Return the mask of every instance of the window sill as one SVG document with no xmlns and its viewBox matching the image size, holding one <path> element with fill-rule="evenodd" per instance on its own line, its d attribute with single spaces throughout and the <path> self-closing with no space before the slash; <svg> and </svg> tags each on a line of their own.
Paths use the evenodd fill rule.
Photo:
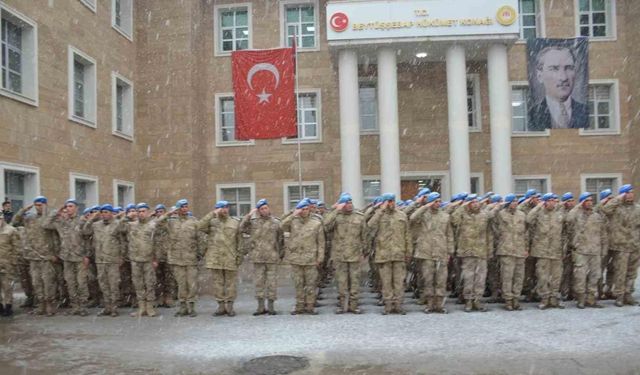
<svg viewBox="0 0 640 375">
<path fill-rule="evenodd" d="M 512 132 L 512 137 L 520 137 L 524 138 L 531 137 L 546 137 L 550 136 L 550 131 L 548 130 L 544 130 L 546 131 L 540 131 L 532 132 L 534 131 L 528 132 Z"/>
<path fill-rule="evenodd" d="M 91 4 L 89 1 L 85 0 L 80 0 L 80 2 L 94 13 L 97 13 L 97 4 Z"/>
<path fill-rule="evenodd" d="M 580 129 L 579 130 L 579 135 L 582 136 L 616 136 L 620 135 L 620 131 L 619 129 L 603 130 L 586 130 L 582 128 Z"/>
<path fill-rule="evenodd" d="M 0 95 L 4 96 L 22 103 L 30 105 L 36 107 L 38 107 L 38 102 L 37 98 L 35 99 L 30 98 L 13 92 L 5 89 L 0 89 Z"/>
<path fill-rule="evenodd" d="M 254 146 L 255 144 L 255 140 L 252 140 L 248 141 L 236 141 L 220 142 L 216 142 L 215 146 L 218 147 L 239 147 Z"/>
<path fill-rule="evenodd" d="M 321 142 L 323 141 L 319 138 L 316 138 L 312 139 L 300 139 L 300 143 L 303 144 L 323 143 Z M 290 145 L 295 145 L 299 142 L 298 141 L 297 139 L 291 139 L 283 138 L 282 140 L 282 144 L 287 145 L 292 144 Z"/>
<path fill-rule="evenodd" d="M 115 130 L 113 132 L 112 130 L 112 135 L 122 138 L 131 142 L 135 141 L 134 140 L 134 139 L 133 135 L 132 135 Z"/>
<path fill-rule="evenodd" d="M 362 136 L 367 136 L 371 135 L 378 136 L 379 134 L 379 130 L 363 131 L 361 129 L 360 134 Z"/>
<path fill-rule="evenodd" d="M 118 32 L 120 34 L 131 42 L 133 42 L 133 39 L 131 33 L 126 32 L 125 30 L 114 24 L 112 24 L 112 28 Z"/>
<path fill-rule="evenodd" d="M 589 43 L 594 42 L 615 42 L 617 41 L 617 37 L 613 36 L 615 37 L 587 37 Z"/>
<path fill-rule="evenodd" d="M 469 133 L 482 133 L 482 128 L 479 128 L 475 127 L 477 128 L 470 127 L 469 129 Z"/>
<path fill-rule="evenodd" d="M 95 129 L 97 128 L 97 123 L 96 125 L 95 121 L 91 121 L 83 118 L 78 117 L 74 115 L 70 115 L 72 116 L 69 116 L 69 120 L 92 128 Z"/>
</svg>

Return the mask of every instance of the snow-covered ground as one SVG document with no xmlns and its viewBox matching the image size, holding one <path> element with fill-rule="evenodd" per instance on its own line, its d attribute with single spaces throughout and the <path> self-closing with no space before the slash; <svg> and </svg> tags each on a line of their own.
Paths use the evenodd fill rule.
<svg viewBox="0 0 640 375">
<path fill-rule="evenodd" d="M 174 318 L 174 309 L 160 309 L 161 317 L 137 319 L 125 315 L 131 310 L 123 309 L 119 318 L 93 316 L 82 318 L 59 315 L 50 319 L 18 313 L 13 319 L 0 319 L 0 374 L 97 373 L 188 373 L 227 374 L 241 373 L 242 364 L 253 358 L 280 354 L 307 357 L 311 363 L 308 368 L 296 373 L 313 374 L 570 374 L 640 374 L 640 307 L 617 308 L 609 301 L 605 301 L 606 308 L 578 310 L 572 302 L 563 310 L 538 311 L 534 304 L 524 304 L 525 310 L 518 312 L 506 312 L 498 305 L 489 305 L 491 311 L 484 313 L 464 313 L 461 306 L 448 301 L 449 315 L 426 315 L 413 299 L 405 302 L 409 314 L 383 316 L 371 293 L 363 293 L 363 315 L 334 315 L 336 290 L 328 289 L 317 316 L 292 316 L 288 313 L 293 304 L 291 287 L 283 287 L 277 305 L 280 315 L 254 317 L 255 302 L 246 288 L 236 306 L 237 317 L 211 317 L 215 305 L 210 297 L 203 297 L 198 304 L 199 317 Z"/>
</svg>

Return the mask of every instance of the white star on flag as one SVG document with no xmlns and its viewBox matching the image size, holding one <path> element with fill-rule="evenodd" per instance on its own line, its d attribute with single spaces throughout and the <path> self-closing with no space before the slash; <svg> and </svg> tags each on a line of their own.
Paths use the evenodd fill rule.
<svg viewBox="0 0 640 375">
<path fill-rule="evenodd" d="M 259 99 L 259 104 L 262 103 L 268 103 L 269 101 L 269 97 L 273 95 L 272 94 L 266 93 L 264 87 L 261 93 L 256 95 Z"/>
</svg>

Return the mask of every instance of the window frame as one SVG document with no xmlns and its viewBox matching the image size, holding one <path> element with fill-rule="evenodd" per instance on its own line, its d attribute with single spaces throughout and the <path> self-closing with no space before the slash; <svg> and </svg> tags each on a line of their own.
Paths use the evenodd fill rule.
<svg viewBox="0 0 640 375">
<path fill-rule="evenodd" d="M 231 189 L 250 188 L 250 198 L 251 208 L 254 208 L 256 203 L 256 187 L 255 183 L 226 183 L 222 184 L 216 184 L 216 196 L 218 200 L 222 200 L 222 189 Z M 237 217 L 242 217 L 242 215 L 238 215 Z"/>
<path fill-rule="evenodd" d="M 119 137 L 132 141 L 134 140 L 135 128 L 135 96 L 134 85 L 131 81 L 115 71 L 112 71 L 111 76 L 111 99 L 112 103 L 111 107 L 112 113 L 112 134 Z M 123 131 L 117 130 L 117 92 L 118 80 L 129 86 L 127 90 L 130 90 L 130 100 L 128 104 L 123 102 Z M 124 118 L 124 114 L 126 111 L 124 107 L 126 105 L 130 106 L 129 115 L 129 119 Z M 128 126 L 125 121 L 129 120 Z M 127 127 L 131 128 L 126 132 Z"/>
<path fill-rule="evenodd" d="M 122 2 L 126 2 L 128 5 L 128 12 L 129 30 L 125 27 L 117 25 L 116 20 L 116 11 L 115 13 L 116 5 L 116 0 L 111 0 L 111 25 L 113 29 L 130 41 L 133 42 L 134 27 L 133 26 L 134 21 L 133 6 L 133 0 L 121 0 L 121 9 L 122 7 Z M 127 21 L 127 17 L 120 17 L 123 18 Z"/>
<path fill-rule="evenodd" d="M 97 103 L 97 65 L 96 60 L 71 45 L 68 45 L 68 119 L 74 122 L 96 129 L 98 116 L 97 111 L 98 108 Z M 77 56 L 89 63 L 93 65 L 93 71 L 88 73 L 85 70 L 85 74 L 91 74 L 93 82 L 93 88 L 89 87 L 86 91 L 93 95 L 92 101 L 88 104 L 91 104 L 92 118 L 76 116 L 74 111 L 75 91 L 75 69 L 74 64 L 76 60 L 74 56 Z M 88 63 L 81 62 L 86 68 Z M 85 98 L 85 111 L 87 107 Z M 87 86 L 86 81 L 83 85 Z"/>
<path fill-rule="evenodd" d="M 28 194 L 25 188 L 24 201 L 25 203 L 30 204 L 36 196 L 41 195 L 40 176 L 40 171 L 39 167 L 29 165 L 0 161 L 0 190 L 3 194 L 1 197 L 4 202 L 4 198 L 8 196 L 7 192 L 5 189 L 5 172 L 8 171 L 34 175 L 35 187 Z"/>
<path fill-rule="evenodd" d="M 538 11 L 536 15 L 536 38 L 546 38 L 546 26 L 545 17 L 544 0 L 534 0 L 536 8 Z M 520 12 L 520 0 L 518 0 L 518 19 L 520 23 L 519 30 L 519 34 L 518 39 L 514 42 L 517 44 L 526 44 L 527 40 L 522 37 L 522 15 Z"/>
<path fill-rule="evenodd" d="M 313 52 L 320 51 L 320 43 L 321 39 L 320 37 L 321 27 L 319 27 L 319 15 L 320 9 L 318 0 L 281 0 L 279 3 L 280 36 L 280 43 L 282 48 L 287 47 L 287 40 L 286 11 L 287 7 L 296 6 L 302 6 L 310 4 L 314 7 L 314 22 L 315 28 L 314 39 L 315 37 L 314 47 L 303 47 L 296 44 L 296 50 L 299 52 Z"/>
<path fill-rule="evenodd" d="M 518 195 L 515 188 L 517 180 L 546 180 L 546 192 L 539 191 L 539 193 L 543 194 L 547 192 L 553 192 L 552 185 L 551 174 L 541 174 L 539 175 L 512 175 L 512 190 L 514 194 Z"/>
<path fill-rule="evenodd" d="M 371 201 L 368 201 L 367 198 L 371 196 L 365 196 L 365 190 L 364 186 L 365 182 L 379 181 L 380 188 L 381 190 L 381 179 L 380 175 L 363 175 L 361 179 L 362 181 L 362 191 L 363 201 L 366 207 Z M 382 194 L 381 191 L 380 194 Z"/>
<path fill-rule="evenodd" d="M 237 10 L 241 8 L 247 8 L 247 18 L 249 35 L 248 36 L 248 45 L 247 50 L 253 49 L 253 37 L 252 14 L 252 2 L 245 2 L 243 3 L 224 4 L 214 5 L 214 21 L 213 19 L 214 36 L 213 40 L 214 46 L 214 56 L 218 57 L 231 56 L 232 51 L 223 51 L 221 43 L 222 34 L 220 18 L 220 12 L 226 10 Z"/>
<path fill-rule="evenodd" d="M 358 104 L 360 108 L 360 93 L 361 85 L 364 84 L 372 85 L 375 93 L 376 105 L 375 117 L 376 123 L 376 128 L 373 130 L 366 130 L 362 128 L 362 112 L 359 108 L 359 127 L 360 135 L 379 135 L 379 131 L 378 106 L 378 85 L 377 78 L 374 77 L 370 78 L 364 77 L 360 77 L 358 81 Z"/>
<path fill-rule="evenodd" d="M 550 136 L 550 129 L 546 129 L 543 131 L 527 131 L 521 132 L 513 130 L 513 107 L 511 107 L 511 121 L 512 119 L 511 136 L 514 137 L 546 137 Z M 510 94 L 514 93 L 513 92 L 514 88 L 521 87 L 525 87 L 529 88 L 529 84 L 528 81 L 509 81 L 510 89 Z M 525 118 L 528 123 L 528 107 L 526 112 L 525 110 Z"/>
<path fill-rule="evenodd" d="M 475 194 L 481 195 L 485 193 L 484 184 L 484 172 L 471 172 L 470 175 L 470 187 L 471 187 L 471 179 L 474 178 L 478 178 L 478 190 Z M 471 192 L 471 188 L 470 193 L 474 192 Z"/>
<path fill-rule="evenodd" d="M 617 180 L 612 190 L 613 192 L 613 196 L 617 195 L 617 189 L 622 185 L 623 177 L 623 173 L 584 173 L 580 175 L 580 183 L 581 193 L 587 191 L 586 187 L 588 179 L 613 179 Z M 600 201 L 599 196 L 599 191 L 592 191 L 591 193 L 595 194 L 595 198 L 594 203 L 598 203 Z"/>
<path fill-rule="evenodd" d="M 320 88 L 310 88 L 306 89 L 300 89 L 296 91 L 296 116 L 297 122 L 296 126 L 298 126 L 299 119 L 297 118 L 297 114 L 299 110 L 299 102 L 298 98 L 302 95 L 307 94 L 315 94 L 317 106 L 316 111 L 316 119 L 317 125 L 316 132 L 317 136 L 313 138 L 303 138 L 299 140 L 300 144 L 307 143 L 322 143 L 323 139 L 322 134 L 322 97 Z M 291 138 L 283 137 L 281 144 L 297 144 L 298 142 L 298 138 Z"/>
<path fill-rule="evenodd" d="M 85 205 L 86 207 L 100 204 L 99 203 L 99 177 L 75 172 L 69 172 L 69 190 L 70 194 L 69 197 L 76 199 L 76 181 L 93 182 L 95 185 L 95 198 L 87 198 Z"/>
<path fill-rule="evenodd" d="M 255 145 L 255 140 L 253 139 L 245 141 L 240 140 L 226 141 L 222 141 L 222 109 L 220 104 L 223 99 L 232 98 L 235 102 L 234 93 L 232 92 L 225 93 L 216 93 L 214 96 L 215 100 L 214 107 L 214 117 L 215 115 L 214 123 L 215 133 L 214 138 L 216 147 L 223 147 L 246 146 L 251 146 Z M 235 113 L 234 115 L 234 129 L 235 127 Z"/>
<path fill-rule="evenodd" d="M 35 107 L 39 107 L 39 93 L 38 70 L 38 32 L 37 23 L 33 20 L 20 12 L 6 5 L 4 2 L 0 1 L 0 22 L 1 24 L 2 14 L 6 12 L 11 16 L 30 27 L 32 30 L 29 36 L 26 37 L 32 45 L 32 50 L 29 54 L 25 49 L 25 38 L 24 27 L 22 33 L 22 40 L 21 67 L 22 69 L 21 74 L 22 92 L 18 93 L 5 88 L 0 85 L 0 95 Z M 29 77 L 31 80 L 28 90 L 29 92 L 25 93 L 25 76 Z M 30 72 L 25 73 L 25 61 Z"/>
<path fill-rule="evenodd" d="M 129 203 L 136 203 L 135 194 L 135 184 L 134 182 L 117 179 L 113 179 L 113 205 L 116 206 L 124 206 L 125 202 L 118 202 L 118 187 L 123 186 L 124 186 L 131 189 L 131 193 L 133 197 L 132 202 Z"/>
<path fill-rule="evenodd" d="M 79 0 L 80 2 L 95 14 L 97 14 L 97 0 Z"/>
<path fill-rule="evenodd" d="M 296 207 L 290 207 L 289 191 L 289 187 L 298 187 L 299 185 L 297 181 L 292 182 L 283 182 L 283 202 L 284 212 L 286 213 L 290 211 Z M 304 190 L 304 186 L 319 186 L 319 200 L 324 200 L 324 181 L 302 181 L 301 184 Z"/>
<path fill-rule="evenodd" d="M 616 0 L 605 0 L 605 17 L 610 15 L 610 22 L 606 23 L 607 27 L 611 30 L 611 35 L 601 37 L 587 36 L 589 42 L 608 42 L 617 40 L 617 30 L 616 11 L 617 7 Z M 580 0 L 574 0 L 574 17 L 575 37 L 581 37 L 580 32 L 580 11 L 579 4 Z M 592 23 L 589 22 L 590 34 L 592 33 Z M 610 11 L 607 15 L 607 1 Z M 591 9 L 588 13 L 594 13 Z M 592 0 L 588 0 L 591 4 Z"/>
<path fill-rule="evenodd" d="M 579 136 L 591 136 L 614 135 L 621 135 L 621 123 L 619 85 L 618 79 L 594 79 L 589 81 L 588 87 L 590 90 L 592 86 L 599 85 L 608 85 L 610 88 L 611 108 L 614 112 L 611 116 L 611 128 L 606 130 L 591 130 L 583 128 L 579 128 Z M 586 103 L 588 106 L 588 98 Z"/>
<path fill-rule="evenodd" d="M 468 83 L 470 79 L 473 83 L 473 99 L 475 107 L 475 113 L 474 118 L 477 126 L 472 126 L 469 123 L 469 132 L 476 133 L 482 132 L 482 103 L 480 89 L 480 73 L 466 73 L 466 82 Z M 468 115 L 468 107 L 467 109 L 467 117 Z M 468 100 L 468 94 L 467 97 Z"/>
</svg>

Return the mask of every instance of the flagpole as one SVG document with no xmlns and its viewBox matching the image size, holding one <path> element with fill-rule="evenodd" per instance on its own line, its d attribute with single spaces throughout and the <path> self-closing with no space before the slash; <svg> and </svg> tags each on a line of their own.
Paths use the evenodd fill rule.
<svg viewBox="0 0 640 375">
<path fill-rule="evenodd" d="M 295 76 L 296 110 L 297 148 L 298 158 L 298 183 L 300 200 L 304 199 L 303 198 L 302 181 L 302 168 L 301 147 L 299 117 L 299 112 L 298 108 L 299 104 L 299 96 L 298 73 L 298 62 L 297 39 L 297 33 L 294 33 L 294 37 L 293 44 L 295 60 Z"/>
</svg>

